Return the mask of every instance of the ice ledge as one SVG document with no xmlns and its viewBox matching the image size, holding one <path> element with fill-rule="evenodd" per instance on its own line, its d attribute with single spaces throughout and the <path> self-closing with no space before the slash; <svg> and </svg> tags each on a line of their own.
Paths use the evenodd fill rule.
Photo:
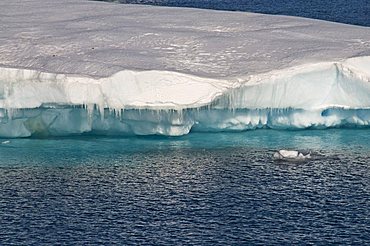
<svg viewBox="0 0 370 246">
<path fill-rule="evenodd" d="M 192 131 L 238 131 L 261 128 L 290 129 L 341 127 L 370 127 L 370 78 L 369 73 L 370 57 L 358 57 L 339 62 L 329 62 L 304 65 L 258 75 L 241 77 L 229 80 L 204 78 L 168 71 L 123 71 L 106 78 L 97 79 L 86 77 L 47 73 L 21 69 L 0 68 L 0 137 L 59 136 L 88 133 L 110 135 L 150 135 L 154 134 L 174 136 L 184 135 Z"/>
<path fill-rule="evenodd" d="M 252 76 L 239 77 L 232 79 L 213 79 L 167 71 L 133 71 L 127 70 L 119 72 L 109 77 L 97 79 L 87 77 L 48 73 L 22 69 L 0 68 L 0 109 L 22 109 L 39 108 L 45 105 L 59 105 L 95 107 L 101 109 L 109 109 L 118 111 L 126 109 L 180 110 L 204 107 L 210 107 L 220 109 L 244 109 L 289 108 L 309 110 L 323 109 L 335 107 L 351 109 L 370 108 L 370 56 L 347 59 L 341 62 L 328 62 L 313 64 L 309 64 Z"/>
</svg>

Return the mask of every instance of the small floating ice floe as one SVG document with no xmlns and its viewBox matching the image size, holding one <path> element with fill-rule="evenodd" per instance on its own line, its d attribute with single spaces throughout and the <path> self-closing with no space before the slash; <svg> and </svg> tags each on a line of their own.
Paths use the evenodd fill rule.
<svg viewBox="0 0 370 246">
<path fill-rule="evenodd" d="M 9 144 L 11 142 L 8 140 L 4 141 L 2 141 L 1 144 Z"/>
<path fill-rule="evenodd" d="M 276 152 L 275 152 L 273 156 L 275 159 L 284 160 L 300 160 L 309 159 L 311 158 L 311 154 L 310 153 L 306 154 L 304 154 L 301 152 L 294 150 L 280 150 Z"/>
</svg>

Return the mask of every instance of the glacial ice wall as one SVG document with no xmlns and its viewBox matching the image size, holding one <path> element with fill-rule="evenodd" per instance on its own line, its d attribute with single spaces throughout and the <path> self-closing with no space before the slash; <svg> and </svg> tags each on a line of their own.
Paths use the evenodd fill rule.
<svg viewBox="0 0 370 246">
<path fill-rule="evenodd" d="M 223 79 L 209 79 L 167 71 L 123 71 L 106 78 L 96 79 L 91 78 L 47 73 L 21 69 L 0 68 L 0 137 L 54 136 L 81 134 L 128 135 L 162 135 L 177 136 L 186 134 L 192 131 L 238 131 L 261 128 L 292 129 L 339 127 L 367 127 L 370 123 L 370 57 L 359 57 L 340 62 L 312 64 L 274 71 L 264 74 L 229 80 Z"/>
</svg>

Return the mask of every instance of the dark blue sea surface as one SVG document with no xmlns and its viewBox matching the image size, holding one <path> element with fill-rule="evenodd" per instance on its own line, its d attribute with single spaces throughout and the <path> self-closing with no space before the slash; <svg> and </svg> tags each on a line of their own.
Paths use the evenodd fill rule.
<svg viewBox="0 0 370 246">
<path fill-rule="evenodd" d="M 241 245 L 304 244 L 327 245 L 333 244 L 370 245 L 370 129 L 332 129 L 295 131 L 258 130 L 239 133 L 194 133 L 180 138 L 150 137 L 110 138 L 89 136 L 85 137 L 47 139 L 4 139 L 0 141 L 0 245 L 111 245 Z M 276 161 L 272 156 L 275 151 L 284 148 L 311 151 L 312 159 L 301 161 Z"/>
<path fill-rule="evenodd" d="M 144 4 L 168 6 L 203 8 L 208 9 L 255 12 L 258 13 L 274 14 L 296 16 L 318 19 L 350 24 L 366 26 L 370 26 L 370 0 L 100 0 L 102 1 L 128 3 L 131 4 Z"/>
</svg>

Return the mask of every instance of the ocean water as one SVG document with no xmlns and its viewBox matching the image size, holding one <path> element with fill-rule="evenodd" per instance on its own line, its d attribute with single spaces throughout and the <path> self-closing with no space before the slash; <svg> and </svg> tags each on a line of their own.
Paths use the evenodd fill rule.
<svg viewBox="0 0 370 246">
<path fill-rule="evenodd" d="M 244 11 L 260 13 L 285 15 L 296 16 L 318 19 L 350 24 L 366 26 L 370 26 L 370 0 L 285 0 L 101 0 L 99 1 L 118 2 L 128 4 L 144 4 L 168 6 L 187 7 L 236 11 Z"/>
<path fill-rule="evenodd" d="M 365 245 L 370 243 L 370 129 L 331 129 L 292 131 L 260 130 L 237 133 L 195 133 L 179 138 L 157 137 L 107 138 L 91 136 L 68 138 L 42 139 L 20 139 L 0 140 L 0 245 L 111 245 L 224 245 L 317 244 L 321 245 L 338 244 Z M 278 161 L 271 158 L 274 152 L 281 148 L 296 149 L 311 152 L 313 158 L 303 161 Z"/>
</svg>

